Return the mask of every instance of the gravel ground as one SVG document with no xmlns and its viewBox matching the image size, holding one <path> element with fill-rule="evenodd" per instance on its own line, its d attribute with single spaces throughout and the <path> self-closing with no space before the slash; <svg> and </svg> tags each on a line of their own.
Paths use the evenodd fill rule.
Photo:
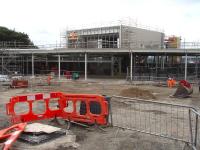
<svg viewBox="0 0 200 150">
<path fill-rule="evenodd" d="M 135 82 L 131 84 L 125 80 L 111 79 L 89 79 L 87 82 L 83 80 L 71 81 L 63 79 L 59 82 L 54 79 L 52 85 L 48 86 L 44 83 L 39 85 L 38 82 L 40 80 L 35 79 L 32 83 L 29 88 L 25 89 L 10 89 L 4 86 L 1 86 L 0 95 L 0 129 L 7 127 L 9 124 L 9 120 L 6 114 L 5 108 L 5 104 L 8 102 L 10 97 L 17 95 L 21 95 L 29 93 L 47 93 L 53 91 L 59 91 L 67 93 L 86 93 L 91 94 L 110 95 L 108 96 L 117 95 L 124 94 L 127 89 L 131 89 L 144 90 L 149 94 L 151 94 L 150 98 L 143 95 L 140 97 L 141 94 L 126 94 L 129 96 L 150 99 L 157 101 L 180 104 L 189 105 L 199 108 L 200 105 L 199 94 L 196 87 L 194 85 L 194 92 L 190 98 L 184 99 L 170 98 L 169 95 L 173 94 L 176 88 L 170 89 L 166 87 L 161 87 L 155 86 L 150 83 L 145 83 Z M 179 142 L 172 140 L 165 139 L 158 136 L 154 136 L 140 133 L 133 131 L 128 130 L 124 130 L 116 128 L 107 127 L 104 132 L 94 127 L 90 130 L 74 125 L 71 127 L 71 131 L 77 136 L 76 142 L 81 145 L 76 149 L 85 150 L 100 150 L 104 149 L 109 150 L 167 150 L 180 150 L 184 149 L 187 150 L 188 148 L 183 142 Z M 56 146 L 58 147 L 52 147 L 52 149 L 74 149 L 76 148 L 68 147 L 68 148 L 61 145 Z M 120 105 L 112 105 L 115 109 L 119 108 L 123 109 L 127 108 Z M 34 146 L 26 145 L 26 149 L 34 149 Z M 14 149 L 19 145 L 24 143 L 17 142 Z M 50 123 L 49 121 L 45 121 L 46 125 Z M 23 111 L 24 108 L 20 107 Z"/>
</svg>

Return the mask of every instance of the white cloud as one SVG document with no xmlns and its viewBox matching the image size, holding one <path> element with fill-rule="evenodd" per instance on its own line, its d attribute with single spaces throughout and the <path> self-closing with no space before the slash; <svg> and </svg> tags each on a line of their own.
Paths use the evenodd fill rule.
<svg viewBox="0 0 200 150">
<path fill-rule="evenodd" d="M 40 43 L 42 41 L 50 43 L 54 43 L 59 40 L 60 32 L 63 29 L 67 27 L 79 28 L 83 27 L 88 24 L 92 27 L 96 23 L 100 24 L 102 22 L 115 21 L 120 19 L 124 17 L 136 18 L 140 23 L 165 29 L 166 34 L 172 35 L 176 35 L 181 36 L 190 41 L 200 40 L 200 30 L 198 29 L 200 25 L 199 16 L 200 18 L 200 3 L 196 0 L 187 1 L 185 0 L 115 0 L 75 0 L 71 1 L 63 0 L 6 0 L 0 0 L 1 5 L 0 14 L 0 26 L 5 26 L 12 29 L 19 31 L 28 33 L 31 38 L 34 42 Z"/>
</svg>

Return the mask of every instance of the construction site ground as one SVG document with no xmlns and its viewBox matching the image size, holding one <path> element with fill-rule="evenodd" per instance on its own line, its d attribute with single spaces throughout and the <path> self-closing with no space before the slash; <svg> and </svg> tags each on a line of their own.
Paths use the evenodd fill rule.
<svg viewBox="0 0 200 150">
<path fill-rule="evenodd" d="M 148 99 L 170 103 L 189 105 L 193 106 L 198 107 L 200 106 L 200 94 L 196 85 L 193 85 L 194 93 L 188 98 L 183 99 L 173 98 L 168 97 L 175 92 L 176 88 L 168 88 L 164 86 L 156 86 L 154 82 L 142 82 L 136 81 L 131 83 L 125 80 L 119 79 L 89 79 L 86 81 L 80 79 L 75 81 L 72 80 L 62 79 L 59 81 L 53 78 L 51 85 L 47 85 L 45 77 L 42 79 L 29 79 L 29 88 L 25 88 L 11 89 L 7 86 L 1 84 L 0 95 L 0 129 L 8 127 L 9 123 L 9 119 L 6 113 L 5 104 L 9 102 L 9 98 L 13 96 L 26 94 L 29 93 L 47 93 L 55 91 L 59 91 L 67 93 L 81 93 L 96 94 L 112 96 L 113 95 L 118 95 L 130 97 L 137 97 L 143 99 Z M 44 149 L 58 149 L 75 150 L 73 149 L 82 150 L 134 150 L 132 149 L 141 150 L 176 150 L 189 149 L 184 143 L 173 140 L 166 139 L 158 136 L 148 135 L 133 131 L 119 129 L 115 127 L 108 127 L 104 128 L 105 132 L 95 127 L 91 127 L 91 130 L 86 129 L 83 127 L 76 125 L 72 125 L 71 130 L 76 136 L 76 142 L 80 145 L 75 148 L 71 146 L 67 146 L 64 144 L 56 143 L 52 146 L 45 142 L 46 148 Z M 16 142 L 13 147 L 13 149 L 35 149 L 36 147 L 20 142 Z M 66 128 L 66 125 L 61 125 L 53 124 L 58 127 Z M 41 122 L 48 124 L 52 124 L 51 120 Z M 116 105 L 111 107 L 117 107 Z M 60 140 L 65 140 L 61 138 Z"/>
</svg>

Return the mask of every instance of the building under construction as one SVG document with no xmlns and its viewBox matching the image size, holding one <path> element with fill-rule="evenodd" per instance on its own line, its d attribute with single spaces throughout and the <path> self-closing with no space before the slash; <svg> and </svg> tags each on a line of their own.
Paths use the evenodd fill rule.
<svg viewBox="0 0 200 150">
<path fill-rule="evenodd" d="M 158 49 L 163 47 L 164 43 L 164 33 L 134 27 L 121 25 L 119 26 L 114 26 L 98 28 L 87 29 L 77 30 L 68 31 L 67 34 L 67 47 L 70 48 L 112 48 L 117 49 L 115 48 L 132 49 L 136 49 L 140 48 L 145 49 L 143 48 L 152 49 Z"/>
<path fill-rule="evenodd" d="M 82 77 L 100 77 L 104 76 L 111 77 L 118 77 L 130 79 L 143 79 L 162 78 L 166 78 L 169 74 L 177 78 L 182 78 L 189 76 L 198 77 L 199 60 L 198 56 L 199 54 L 198 45 L 191 45 L 187 49 L 186 44 L 184 48 L 181 47 L 180 39 L 175 38 L 169 38 L 166 40 L 163 32 L 156 31 L 125 25 L 117 25 L 113 26 L 66 31 L 65 38 L 65 44 L 52 45 L 49 47 L 42 47 L 38 49 L 27 46 L 23 46 L 23 48 L 19 48 L 18 46 L 11 46 L 4 43 L 0 45 L 1 49 L 1 68 L 0 70 L 1 74 L 9 74 L 16 73 L 23 75 L 38 75 L 36 74 L 44 75 L 53 72 L 60 77 L 65 74 L 66 71 L 73 72 L 79 72 Z M 192 58 L 193 62 L 188 60 Z"/>
</svg>

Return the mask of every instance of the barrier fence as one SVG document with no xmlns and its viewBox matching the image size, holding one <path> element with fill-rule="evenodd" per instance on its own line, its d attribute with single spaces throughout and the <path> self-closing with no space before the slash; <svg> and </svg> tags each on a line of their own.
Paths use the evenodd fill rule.
<svg viewBox="0 0 200 150">
<path fill-rule="evenodd" d="M 193 107 L 181 105 L 166 103 L 146 100 L 117 96 L 113 96 L 111 100 L 111 106 L 112 113 L 111 122 L 113 126 L 121 128 L 140 132 L 170 139 L 184 142 L 191 146 L 195 150 L 200 148 L 200 137 L 199 123 L 200 115 Z"/>
<path fill-rule="evenodd" d="M 191 109 L 189 110 L 190 118 L 194 118 L 195 119 L 190 119 L 191 127 L 191 135 L 192 139 L 193 149 L 198 150 L 200 149 L 200 124 L 199 126 L 200 120 L 200 113 L 198 112 L 194 109 Z"/>
<path fill-rule="evenodd" d="M 11 98 L 9 103 L 6 104 L 6 111 L 8 116 L 9 114 L 12 123 L 28 122 L 54 118 L 56 117 L 69 120 L 70 121 L 82 122 L 92 124 L 106 125 L 108 118 L 108 102 L 106 97 L 100 95 L 90 94 L 70 94 L 59 92 L 52 92 L 48 94 L 38 93 L 25 95 L 15 96 Z"/>
</svg>

